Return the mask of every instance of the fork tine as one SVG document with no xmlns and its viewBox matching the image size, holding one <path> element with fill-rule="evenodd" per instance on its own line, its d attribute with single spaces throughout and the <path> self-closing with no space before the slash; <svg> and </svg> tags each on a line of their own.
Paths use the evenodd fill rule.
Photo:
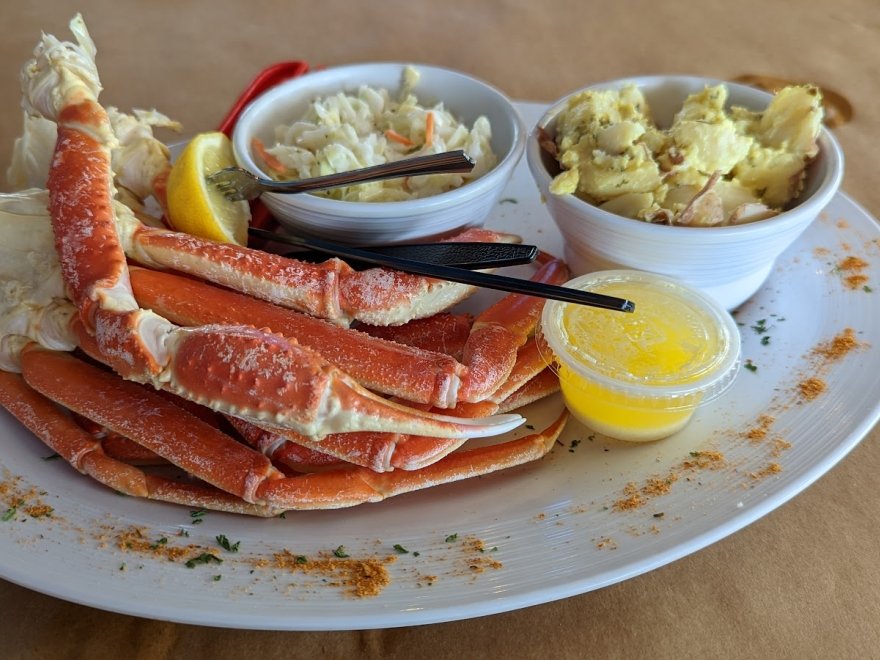
<svg viewBox="0 0 880 660">
<path fill-rule="evenodd" d="M 245 198 L 241 194 L 236 188 L 229 186 L 218 184 L 214 184 L 214 187 L 227 199 L 231 201 L 239 201 Z"/>
<path fill-rule="evenodd" d="M 248 185 L 248 180 L 237 171 L 231 168 L 227 168 L 213 173 L 207 176 L 206 180 L 209 185 L 213 185 L 218 191 L 231 201 L 240 201 L 251 198 L 250 194 L 252 186 Z"/>
<path fill-rule="evenodd" d="M 231 201 L 242 201 L 248 199 L 248 196 L 242 191 L 232 186 L 228 187 L 222 187 L 218 186 L 218 188 L 225 198 Z"/>
<path fill-rule="evenodd" d="M 233 190 L 234 188 L 229 183 L 222 180 L 212 180 L 209 176 L 207 179 L 207 183 L 224 194 Z"/>
<path fill-rule="evenodd" d="M 218 185 L 224 181 L 226 176 L 225 171 L 221 169 L 207 175 L 206 179 L 209 183 Z"/>
</svg>

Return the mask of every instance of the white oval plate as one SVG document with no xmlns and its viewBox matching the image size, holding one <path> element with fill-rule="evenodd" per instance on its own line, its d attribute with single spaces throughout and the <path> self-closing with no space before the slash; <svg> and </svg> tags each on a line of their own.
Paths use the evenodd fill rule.
<svg viewBox="0 0 880 660">
<path fill-rule="evenodd" d="M 701 410 L 685 431 L 657 444 L 629 445 L 602 439 L 571 422 L 553 453 L 537 464 L 347 510 L 293 513 L 268 521 L 212 512 L 193 518 L 187 508 L 117 496 L 56 460 L 43 460 L 51 452 L 4 412 L 0 412 L 0 576 L 35 590 L 95 607 L 152 618 L 226 627 L 303 630 L 360 629 L 432 623 L 487 615 L 580 594 L 657 568 L 729 535 L 786 502 L 834 466 L 863 438 L 880 417 L 880 360 L 869 346 L 834 363 L 821 362 L 811 351 L 849 327 L 862 344 L 880 344 L 880 229 L 873 219 L 844 195 L 838 195 L 818 220 L 783 257 L 763 290 L 738 312 L 744 355 L 757 370 L 744 370 L 728 394 Z M 522 162 L 489 223 L 558 254 L 562 243 Z M 316 571 L 317 559 L 342 545 L 353 559 L 397 557 L 386 567 L 391 581 L 376 597 L 350 595 L 338 574 Z M 848 255 L 865 260 L 866 288 L 849 289 L 839 266 Z M 810 402 L 800 401 L 796 386 L 809 375 L 820 375 L 828 389 Z M 558 397 L 527 410 L 530 424 L 541 426 L 560 410 Z M 273 554 L 284 550 L 306 558 L 307 572 L 273 567 Z M 683 463 L 713 450 L 725 458 L 716 468 L 684 468 Z M 651 491 L 640 506 L 621 511 L 628 486 Z M 184 561 L 210 548 L 224 561 L 187 568 Z M 137 551 L 125 545 L 135 527 L 154 550 Z M 534 123 L 544 105 L 518 104 L 527 124 Z M 32 517 L 26 512 L 34 503 L 53 507 L 52 516 Z M 745 432 L 760 430 L 762 414 L 768 416 L 764 439 L 748 439 Z M 235 553 L 218 548 L 218 534 L 239 545 Z M 25 501 L 14 511 L 2 514 L 19 495 Z M 166 557 L 170 547 L 183 553 L 171 561 Z"/>
</svg>

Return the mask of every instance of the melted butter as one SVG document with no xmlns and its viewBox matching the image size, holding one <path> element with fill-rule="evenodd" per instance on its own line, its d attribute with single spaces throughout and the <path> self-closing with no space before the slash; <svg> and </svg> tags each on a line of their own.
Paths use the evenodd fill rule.
<svg viewBox="0 0 880 660">
<path fill-rule="evenodd" d="M 613 438 L 634 442 L 657 440 L 672 435 L 684 427 L 691 418 L 698 402 L 694 400 L 691 404 L 683 408 L 675 407 L 667 409 L 657 408 L 650 402 L 637 400 L 628 395 L 618 393 L 572 374 L 563 367 L 560 371 L 560 387 L 567 406 L 574 416 L 593 430 Z"/>
<path fill-rule="evenodd" d="M 563 332 L 572 349 L 572 356 L 600 374 L 622 381 L 658 386 L 683 384 L 697 380 L 713 369 L 721 338 L 703 309 L 678 296 L 667 293 L 663 288 L 641 283 L 609 282 L 594 288 L 597 293 L 637 300 L 636 311 L 630 314 L 578 305 L 567 305 L 562 317 Z"/>
<path fill-rule="evenodd" d="M 675 433 L 687 424 L 701 398 L 701 393 L 687 393 L 687 385 L 701 380 L 718 368 L 720 355 L 724 353 L 726 338 L 713 317 L 700 306 L 687 298 L 650 282 L 605 282 L 593 287 L 593 291 L 636 301 L 636 312 L 628 314 L 568 304 L 562 313 L 561 328 L 573 366 L 559 365 L 559 375 L 564 398 L 572 413 L 592 429 L 615 438 L 633 441 L 655 440 Z M 585 370 L 592 376 L 581 375 Z"/>
</svg>

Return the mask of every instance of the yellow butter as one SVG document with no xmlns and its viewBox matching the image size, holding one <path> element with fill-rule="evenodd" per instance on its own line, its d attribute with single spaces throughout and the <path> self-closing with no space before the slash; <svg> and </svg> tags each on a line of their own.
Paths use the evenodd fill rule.
<svg viewBox="0 0 880 660">
<path fill-rule="evenodd" d="M 598 282 L 595 276 L 587 288 L 591 291 L 632 300 L 637 308 L 632 314 L 572 304 L 550 304 L 542 322 L 542 333 L 552 349 L 564 399 L 574 416 L 591 429 L 622 440 L 645 441 L 667 437 L 684 427 L 705 397 L 718 395 L 719 388 L 726 388 L 735 373 L 739 349 L 738 333 L 731 318 L 700 294 L 669 279 L 634 271 L 606 271 L 619 274 Z"/>
</svg>

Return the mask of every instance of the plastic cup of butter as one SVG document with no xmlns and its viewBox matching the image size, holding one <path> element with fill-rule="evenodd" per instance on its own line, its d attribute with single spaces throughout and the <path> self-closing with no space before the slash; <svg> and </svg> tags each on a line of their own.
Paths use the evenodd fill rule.
<svg viewBox="0 0 880 660">
<path fill-rule="evenodd" d="M 725 309 L 708 296 L 676 279 L 636 270 L 606 270 L 571 279 L 565 286 L 626 298 L 636 303 L 633 314 L 554 301 L 546 302 L 539 327 L 541 355 L 559 377 L 564 402 L 575 418 L 592 430 L 612 438 L 636 442 L 660 440 L 685 428 L 698 407 L 718 397 L 732 385 L 740 367 L 741 342 L 737 325 Z"/>
</svg>

